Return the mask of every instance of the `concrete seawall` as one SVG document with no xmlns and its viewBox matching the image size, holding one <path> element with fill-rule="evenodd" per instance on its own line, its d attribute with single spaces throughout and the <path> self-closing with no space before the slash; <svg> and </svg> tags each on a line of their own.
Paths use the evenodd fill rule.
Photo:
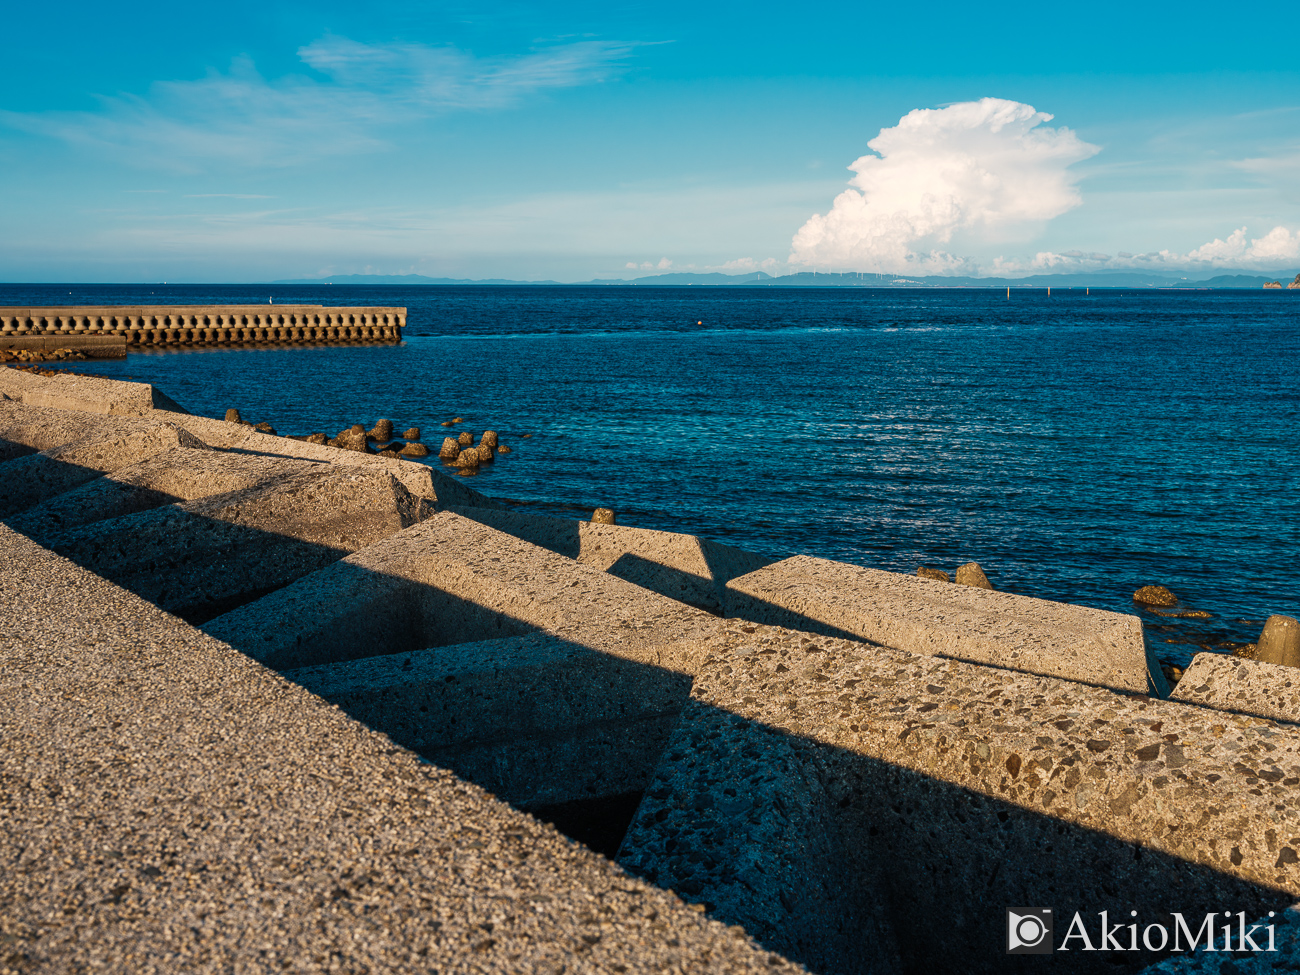
<svg viewBox="0 0 1300 975">
<path fill-rule="evenodd" d="M 87 339 L 120 337 L 128 350 L 180 347 L 230 347 L 305 344 L 375 344 L 400 342 L 408 311 L 403 307 L 328 307 L 320 305 L 269 305 L 0 307 L 0 348 L 30 347 L 33 338 L 53 343 L 52 347 L 80 347 Z"/>
<path fill-rule="evenodd" d="M 71 349 L 89 358 L 126 358 L 126 336 L 111 334 L 87 334 L 53 333 L 49 334 L 0 337 L 0 350 L 47 353 L 62 349 Z"/>
</svg>

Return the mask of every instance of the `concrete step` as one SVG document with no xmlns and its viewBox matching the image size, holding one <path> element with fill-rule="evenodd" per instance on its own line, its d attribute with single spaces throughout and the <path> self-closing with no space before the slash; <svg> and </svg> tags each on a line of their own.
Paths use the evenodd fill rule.
<svg viewBox="0 0 1300 975">
<path fill-rule="evenodd" d="M 72 442 L 94 437 L 113 438 L 152 425 L 141 421 L 147 419 L 105 415 L 81 411 L 62 410 L 27 406 L 16 400 L 0 398 L 0 461 L 62 446 Z M 169 423 L 176 419 L 178 415 L 159 411 L 151 417 L 155 423 Z M 25 376 L 29 374 L 9 370 L 14 376 Z M 0 378 L 4 377 L 4 370 L 0 368 Z"/>
<path fill-rule="evenodd" d="M 878 646 L 947 657 L 1133 692 L 1168 697 L 1169 690 L 1160 668 L 1146 647 L 1141 622 L 1132 616 L 875 570 L 798 555 L 731 581 L 726 588 L 726 616 L 810 632 L 862 640 Z"/>
<path fill-rule="evenodd" d="M 155 409 L 184 414 L 184 409 L 150 384 L 119 381 L 97 377 L 65 374 L 49 377 L 4 367 L 0 371 L 0 392 L 29 406 L 127 416 L 141 416 Z"/>
<path fill-rule="evenodd" d="M 206 443 L 217 448 L 270 457 L 279 457 L 388 471 L 414 494 L 434 501 L 440 510 L 452 506 L 471 508 L 502 508 L 499 503 L 425 464 L 275 436 L 254 430 L 249 426 L 200 416 L 185 416 L 174 420 Z"/>
</svg>

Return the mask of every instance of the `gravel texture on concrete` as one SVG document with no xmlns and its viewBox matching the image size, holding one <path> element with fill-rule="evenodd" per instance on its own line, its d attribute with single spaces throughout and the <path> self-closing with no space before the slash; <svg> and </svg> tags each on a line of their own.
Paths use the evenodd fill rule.
<svg viewBox="0 0 1300 975">
<path fill-rule="evenodd" d="M 1202 653 L 1196 655 L 1170 696 L 1173 700 L 1300 725 L 1300 670 L 1294 667 L 1260 662 L 1221 654 Z"/>
<path fill-rule="evenodd" d="M 47 540 L 50 548 L 190 622 L 208 620 L 431 516 L 432 504 L 411 494 L 391 476 L 379 471 L 318 465 L 314 469 L 271 477 L 254 487 L 187 502 L 179 502 L 58 533 Z"/>
<path fill-rule="evenodd" d="M 712 633 L 720 621 L 710 615 L 451 512 L 441 512 L 423 523 L 369 547 L 268 596 L 208 623 L 204 629 L 277 669 L 291 669 L 358 658 L 544 632 L 588 648 L 682 672 L 693 669 L 682 643 Z"/>
<path fill-rule="evenodd" d="M 1141 623 L 1136 617 L 838 563 L 799 555 L 730 581 L 727 586 L 726 616 L 864 641 L 881 646 L 947 657 L 1118 689 L 1168 697 L 1169 690 L 1161 671 L 1146 649 Z"/>
<path fill-rule="evenodd" d="M 642 791 L 653 773 L 661 751 L 690 692 L 690 676 L 615 657 L 552 635 L 539 634 L 375 657 L 284 672 L 285 676 L 426 758 L 452 770 L 518 806 L 530 807 Z"/>
<path fill-rule="evenodd" d="M 155 424 L 150 424 L 143 418 L 109 416 L 81 411 L 61 410 L 27 406 L 12 400 L 0 400 L 0 434 L 3 438 L 4 453 L 0 453 L 0 460 L 8 460 L 15 457 L 55 448 L 80 440 L 96 437 L 107 439 L 119 436 L 160 423 L 173 423 L 178 415 L 158 411 L 154 416 Z M 0 377 L 7 371 L 13 370 L 0 369 Z M 26 373 L 13 373 L 22 376 Z"/>
<path fill-rule="evenodd" d="M 393 973 L 406 972 L 637 972 L 762 973 L 797 969 L 755 945 L 743 934 L 689 909 L 672 894 L 629 877 L 612 864 L 446 771 L 426 762 L 230 648 L 0 525 L 0 861 L 0 972 L 33 975 L 89 971 L 150 975 L 303 972 Z"/>
<path fill-rule="evenodd" d="M 29 406 L 117 415 L 140 416 L 157 409 L 184 414 L 184 409 L 150 384 L 129 382 L 79 375 L 40 376 L 5 367 L 0 372 L 0 390 Z"/>
<path fill-rule="evenodd" d="M 691 719 L 680 724 L 618 856 L 628 869 L 712 906 L 715 916 L 743 925 L 763 942 L 821 971 L 855 971 L 853 958 L 836 966 L 807 953 L 798 903 L 785 903 L 769 835 L 803 835 L 813 812 L 765 797 L 797 793 L 823 804 L 815 814 L 835 822 L 826 849 L 810 852 L 796 867 L 845 902 L 840 914 L 851 917 L 863 902 L 887 913 L 907 970 L 996 971 L 1005 965 L 1003 911 L 1010 906 L 1049 902 L 1059 916 L 1108 910 L 1112 917 L 1166 917 L 1168 912 L 1242 911 L 1254 918 L 1294 902 L 1300 886 L 1300 728 L 1069 682 L 780 629 L 735 624 L 713 640 L 716 652 L 694 678 Z M 1096 964 L 1089 955 L 1058 953 L 1053 968 L 1088 972 Z M 845 869 L 859 883 L 836 886 Z"/>
<path fill-rule="evenodd" d="M 182 428 L 163 423 L 142 424 L 133 431 L 107 437 L 91 435 L 51 449 L 5 461 L 1 467 L 5 490 L 0 497 L 0 518 L 18 512 L 93 480 L 104 474 L 176 448 L 206 450 L 205 445 Z"/>
<path fill-rule="evenodd" d="M 322 465 L 311 462 L 253 456 L 179 446 L 101 476 L 81 486 L 62 493 L 7 519 L 9 526 L 44 545 L 60 532 L 181 501 L 187 501 L 249 489 L 292 474 L 309 474 L 323 470 Z"/>
<path fill-rule="evenodd" d="M 551 517 L 519 512 L 456 508 L 457 513 L 493 528 L 588 565 L 592 565 L 639 586 L 715 614 L 722 614 L 725 585 L 732 579 L 754 571 L 775 560 L 690 535 Z"/>
</svg>

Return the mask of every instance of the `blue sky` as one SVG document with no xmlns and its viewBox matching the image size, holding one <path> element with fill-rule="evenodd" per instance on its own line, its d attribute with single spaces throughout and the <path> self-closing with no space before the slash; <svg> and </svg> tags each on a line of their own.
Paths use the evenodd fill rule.
<svg viewBox="0 0 1300 975">
<path fill-rule="evenodd" d="M 361 272 L 572 280 L 688 269 L 846 270 L 987 273 L 1127 267 L 1278 270 L 1300 266 L 1300 56 L 1300 13 L 1293 4 L 1252 11 L 1189 4 L 821 5 L 813 9 L 747 4 L 389 4 L 377 11 L 354 4 L 234 3 L 28 6 L 7 11 L 6 64 L 0 106 L 0 281 L 243 281 Z"/>
</svg>

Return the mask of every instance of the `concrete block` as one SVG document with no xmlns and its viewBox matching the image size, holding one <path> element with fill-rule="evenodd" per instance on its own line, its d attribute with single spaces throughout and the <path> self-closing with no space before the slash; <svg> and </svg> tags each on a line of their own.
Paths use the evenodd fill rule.
<svg viewBox="0 0 1300 975">
<path fill-rule="evenodd" d="M 1268 617 L 1258 640 L 1255 658 L 1263 662 L 1296 667 L 1300 667 L 1300 620 L 1290 616 L 1275 614 Z"/>
<path fill-rule="evenodd" d="M 1214 653 L 1199 653 L 1195 657 L 1172 692 L 1171 699 L 1215 709 L 1262 717 L 1293 724 L 1300 724 L 1300 671 L 1288 665 L 1267 663 Z"/>
<path fill-rule="evenodd" d="M 168 417 L 171 421 L 179 424 L 213 448 L 225 450 L 237 448 L 255 432 L 251 426 L 207 417 L 186 414 L 186 415 Z M 162 417 L 167 412 L 159 410 L 149 414 L 154 417 Z"/>
<path fill-rule="evenodd" d="M 269 479 L 254 488 L 167 506 L 77 528 L 49 538 L 49 545 L 61 554 L 189 621 L 207 620 L 280 587 L 417 522 L 431 514 L 429 503 L 408 493 L 393 477 L 381 472 L 323 466 L 317 470 Z"/>
<path fill-rule="evenodd" d="M 6 365 L 0 365 L 0 393 L 5 394 L 8 398 L 21 402 L 23 394 L 28 391 L 40 389 L 48 383 L 47 379 L 31 372 L 14 368 Z"/>
<path fill-rule="evenodd" d="M 211 621 L 205 629 L 277 670 L 544 632 L 584 647 L 689 673 L 691 652 L 683 643 L 710 634 L 719 622 L 711 616 L 451 512 L 442 512 L 420 525 L 380 542 L 257 602 Z"/>
<path fill-rule="evenodd" d="M 106 439 L 149 426 L 143 419 L 27 406 L 17 398 L 0 402 L 0 437 L 10 445 L 11 454 L 1 459 L 7 459 L 27 453 L 42 451 L 94 436 Z M 171 422 L 178 416 L 160 411 L 154 416 L 154 422 Z"/>
<path fill-rule="evenodd" d="M 167 614 L 0 526 L 0 766 L 0 895 L 5 963 L 32 972 L 96 971 L 117 975 L 169 970 L 194 975 L 330 968 L 356 972 L 479 971 L 483 972 L 666 971 L 786 974 L 800 969 L 556 833 L 351 719 L 343 712 Z"/>
<path fill-rule="evenodd" d="M 80 375 L 60 375 L 55 377 L 41 377 L 41 384 L 26 384 L 22 391 L 22 402 L 30 406 L 128 416 L 141 416 L 153 410 L 181 413 L 188 412 L 150 384 L 129 382 Z"/>
<path fill-rule="evenodd" d="M 409 461 L 305 442 L 258 432 L 245 425 L 206 417 L 186 416 L 174 420 L 212 447 L 271 457 L 280 457 L 354 467 L 363 467 L 386 471 L 398 479 L 413 494 L 434 501 L 440 510 L 450 506 L 473 508 L 502 508 L 499 503 L 426 465 Z"/>
<path fill-rule="evenodd" d="M 289 475 L 318 472 L 322 466 L 311 462 L 225 453 L 212 450 L 175 447 L 135 464 L 128 465 L 49 499 L 7 519 L 10 527 L 43 544 L 74 528 L 175 503 L 250 489 Z"/>
<path fill-rule="evenodd" d="M 845 836 L 840 811 L 829 798 L 817 770 L 788 734 L 692 699 L 683 712 L 616 859 L 633 874 L 708 906 L 714 917 L 742 927 L 765 946 L 797 960 L 816 973 L 895 973 L 903 971 L 879 871 L 882 865 L 869 856 L 875 841 L 868 835 Z"/>
<path fill-rule="evenodd" d="M 97 435 L 88 436 L 49 450 L 7 461 L 0 470 L 5 489 L 0 496 L 0 517 L 12 515 L 110 472 L 164 452 L 180 448 L 207 451 L 206 446 L 183 429 L 163 423 L 136 423 L 136 429 L 103 439 Z"/>
<path fill-rule="evenodd" d="M 715 614 L 722 614 L 724 588 L 731 579 L 755 571 L 774 560 L 695 536 L 501 510 L 491 511 L 453 508 L 466 517 L 549 550 L 603 570 L 639 586 Z"/>
<path fill-rule="evenodd" d="M 941 656 L 1144 694 L 1168 695 L 1168 687 L 1158 666 L 1146 649 L 1141 622 L 1135 617 L 1084 607 L 1052 602 L 799 556 L 768 566 L 727 584 L 725 615 L 757 622 L 866 641 L 878 646 Z"/>
<path fill-rule="evenodd" d="M 347 711 L 351 716 L 437 764 L 449 768 L 509 802 L 525 808 L 644 790 L 690 689 L 689 676 L 611 656 L 557 637 L 540 634 L 388 655 L 289 671 L 285 676 Z"/>
<path fill-rule="evenodd" d="M 1048 904 L 1060 919 L 1081 912 L 1098 942 L 1098 915 L 1172 925 L 1171 911 L 1193 917 L 1226 910 L 1257 917 L 1296 901 L 1300 883 L 1300 728 L 1060 680 L 881 648 L 867 652 L 856 642 L 738 623 L 713 639 L 717 654 L 703 662 L 692 686 L 694 736 L 683 730 L 669 746 L 619 854 L 620 863 L 700 900 L 759 918 L 776 909 L 781 883 L 745 871 L 750 863 L 780 864 L 785 838 L 800 835 L 813 813 L 775 795 L 821 796 L 829 841 L 823 849 L 804 841 L 802 867 L 811 877 L 828 877 L 841 860 L 861 885 L 842 893 L 849 903 L 884 904 L 906 971 L 1002 972 L 1006 906 Z M 856 971 L 856 957 L 818 959 L 800 944 L 787 944 L 789 955 L 828 973 Z M 1092 972 L 1095 955 L 1055 951 L 1052 969 Z M 811 923 L 792 897 L 777 936 Z"/>
</svg>

